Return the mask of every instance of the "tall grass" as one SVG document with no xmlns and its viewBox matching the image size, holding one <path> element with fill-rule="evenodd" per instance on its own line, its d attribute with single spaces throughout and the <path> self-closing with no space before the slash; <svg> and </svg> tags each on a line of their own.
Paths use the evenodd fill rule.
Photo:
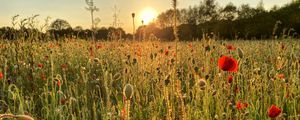
<svg viewBox="0 0 300 120">
<path fill-rule="evenodd" d="M 131 107 L 124 112 L 129 113 L 126 117 L 132 119 L 195 119 L 199 120 L 216 119 L 268 119 L 267 110 L 271 104 L 277 104 L 282 110 L 279 119 L 299 119 L 300 111 L 299 103 L 300 99 L 299 93 L 300 77 L 300 45 L 297 40 L 265 41 L 216 41 L 210 40 L 209 43 L 203 41 L 187 43 L 179 41 L 177 53 L 174 42 L 159 42 L 155 41 L 149 42 L 99 42 L 95 43 L 79 40 L 62 42 L 49 42 L 27 41 L 19 42 L 17 46 L 7 41 L 0 41 L 0 71 L 4 75 L 0 80 L 0 114 L 27 115 L 37 119 L 57 120 L 62 119 L 123 119 L 124 106 Z M 218 58 L 222 55 L 229 55 L 239 60 L 239 69 L 237 73 L 228 73 L 220 70 L 217 65 Z M 123 89 L 128 82 L 132 85 L 134 90 L 129 103 L 124 101 Z M 236 108 L 236 102 L 247 103 L 248 107 L 240 110 Z M 229 51 L 226 47 L 229 43 L 240 50 Z M 228 75 L 233 75 L 233 80 L 230 85 L 227 81 Z M 284 78 L 277 76 L 284 73 Z"/>
</svg>

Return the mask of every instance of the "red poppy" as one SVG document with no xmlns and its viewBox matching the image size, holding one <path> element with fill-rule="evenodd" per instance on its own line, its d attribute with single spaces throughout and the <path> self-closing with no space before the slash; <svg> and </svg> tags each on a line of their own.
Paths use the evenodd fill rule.
<svg viewBox="0 0 300 120">
<path fill-rule="evenodd" d="M 42 80 L 46 80 L 46 76 L 43 72 L 41 75 L 40 73 L 40 76 Z"/>
<path fill-rule="evenodd" d="M 62 64 L 61 67 L 62 69 L 66 69 L 67 67 L 67 65 L 66 64 Z"/>
<path fill-rule="evenodd" d="M 140 49 L 136 49 L 138 50 L 134 53 L 138 56 L 141 57 L 142 55 L 142 50 Z"/>
<path fill-rule="evenodd" d="M 285 98 L 289 98 L 289 92 L 287 90 L 285 97 Z"/>
<path fill-rule="evenodd" d="M 235 91 L 236 94 L 240 92 L 240 88 L 239 87 L 235 87 L 234 91 Z"/>
<path fill-rule="evenodd" d="M 189 48 L 193 48 L 193 46 L 190 42 L 190 44 L 188 44 Z"/>
<path fill-rule="evenodd" d="M 97 47 L 97 49 L 101 49 L 103 46 L 100 44 L 98 44 Z"/>
<path fill-rule="evenodd" d="M 51 44 L 50 43 L 49 48 L 54 48 L 54 46 L 55 45 Z"/>
<path fill-rule="evenodd" d="M 248 103 L 244 103 L 238 102 L 236 104 L 236 108 L 239 110 L 243 109 L 248 107 Z"/>
<path fill-rule="evenodd" d="M 123 120 L 127 119 L 126 118 L 126 109 L 124 107 L 122 110 L 122 116 Z"/>
<path fill-rule="evenodd" d="M 173 51 L 173 57 L 176 57 L 177 54 L 175 54 L 177 53 Z"/>
<path fill-rule="evenodd" d="M 212 58 L 210 58 L 210 63 L 214 63 L 214 59 Z"/>
<path fill-rule="evenodd" d="M 281 49 L 283 50 L 287 49 L 286 48 L 284 44 L 281 44 Z"/>
<path fill-rule="evenodd" d="M 277 74 L 278 78 L 283 79 L 285 78 L 285 75 L 283 74 L 278 74 L 278 76 Z"/>
<path fill-rule="evenodd" d="M 241 102 L 237 102 L 236 104 L 236 108 L 239 110 L 243 109 L 244 107 L 242 103 Z"/>
<path fill-rule="evenodd" d="M 165 51 L 165 55 L 168 56 L 169 52 L 169 50 L 167 48 Z"/>
<path fill-rule="evenodd" d="M 60 87 L 61 85 L 61 83 L 59 79 L 57 82 L 57 86 Z"/>
<path fill-rule="evenodd" d="M 50 56 L 47 56 L 43 57 L 47 60 L 49 57 Z"/>
<path fill-rule="evenodd" d="M 228 45 L 226 46 L 228 50 L 235 50 L 236 48 L 235 47 L 231 45 Z"/>
<path fill-rule="evenodd" d="M 225 56 L 221 56 L 223 57 L 219 58 L 218 63 L 219 68 L 223 70 L 223 71 L 236 72 L 237 72 L 238 68 L 238 65 L 237 60 L 236 60 L 233 58 Z"/>
<path fill-rule="evenodd" d="M 38 66 L 39 68 L 43 68 L 43 64 L 39 63 Z"/>
<path fill-rule="evenodd" d="M 89 48 L 90 57 L 93 57 L 94 56 L 94 52 L 92 47 Z"/>
<path fill-rule="evenodd" d="M 233 76 L 231 75 L 227 77 L 229 78 L 227 79 L 228 83 L 232 83 L 233 79 Z"/>
<path fill-rule="evenodd" d="M 4 73 L 0 72 L 0 79 L 2 79 L 4 75 L 2 74 Z"/>
<path fill-rule="evenodd" d="M 67 99 L 63 98 L 61 98 L 60 101 L 61 104 L 64 105 L 67 103 Z"/>
<path fill-rule="evenodd" d="M 250 105 L 248 103 L 244 103 L 244 107 L 246 108 Z"/>
<path fill-rule="evenodd" d="M 268 110 L 268 116 L 272 118 L 276 118 L 281 112 L 281 109 L 275 105 L 273 104 Z"/>
</svg>

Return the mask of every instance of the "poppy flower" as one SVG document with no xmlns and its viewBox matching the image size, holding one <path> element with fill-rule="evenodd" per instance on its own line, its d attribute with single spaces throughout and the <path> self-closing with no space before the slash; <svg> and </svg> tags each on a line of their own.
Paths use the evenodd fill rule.
<svg viewBox="0 0 300 120">
<path fill-rule="evenodd" d="M 169 52 L 169 50 L 167 48 L 165 51 L 165 55 L 168 56 Z"/>
<path fill-rule="evenodd" d="M 61 85 L 61 83 L 59 79 L 57 82 L 57 86 L 60 87 Z"/>
<path fill-rule="evenodd" d="M 127 119 L 126 118 L 126 109 L 124 107 L 122 110 L 122 116 L 123 120 Z"/>
<path fill-rule="evenodd" d="M 89 48 L 90 57 L 93 57 L 94 56 L 94 52 L 92 47 Z"/>
<path fill-rule="evenodd" d="M 240 92 L 240 88 L 239 87 L 235 87 L 234 91 L 235 91 L 236 94 Z"/>
<path fill-rule="evenodd" d="M 285 75 L 283 74 L 278 74 L 278 76 L 277 74 L 278 78 L 283 79 L 285 78 Z"/>
<path fill-rule="evenodd" d="M 193 46 L 190 42 L 190 44 L 188 44 L 189 48 L 193 48 Z"/>
<path fill-rule="evenodd" d="M 250 105 L 248 103 L 244 103 L 244 107 L 246 108 Z"/>
<path fill-rule="evenodd" d="M 39 68 L 43 68 L 43 64 L 39 63 L 38 66 Z"/>
<path fill-rule="evenodd" d="M 44 56 L 44 57 L 46 60 L 49 59 L 49 56 Z"/>
<path fill-rule="evenodd" d="M 232 83 L 233 79 L 233 76 L 231 75 L 227 77 L 229 78 L 227 79 L 228 83 Z"/>
<path fill-rule="evenodd" d="M 63 106 L 64 105 L 68 102 L 67 99 L 63 98 L 61 100 L 60 98 L 60 102 Z"/>
<path fill-rule="evenodd" d="M 238 65 L 237 60 L 236 60 L 233 58 L 225 56 L 221 56 L 223 57 L 219 58 L 218 63 L 219 68 L 223 70 L 223 71 L 236 72 L 237 72 L 238 68 Z"/>
<path fill-rule="evenodd" d="M 0 72 L 0 79 L 2 79 L 4 75 L 2 74 L 4 73 Z"/>
<path fill-rule="evenodd" d="M 43 72 L 41 75 L 40 73 L 40 76 L 42 80 L 46 80 L 46 76 Z"/>
<path fill-rule="evenodd" d="M 239 110 L 241 110 L 248 107 L 248 103 L 241 103 L 240 101 L 236 103 L 236 108 Z"/>
<path fill-rule="evenodd" d="M 235 50 L 236 48 L 235 47 L 231 45 L 228 45 L 226 46 L 228 50 Z"/>
<path fill-rule="evenodd" d="M 214 59 L 212 57 L 210 60 L 210 63 L 214 63 Z"/>
<path fill-rule="evenodd" d="M 281 44 L 281 49 L 283 50 L 287 49 L 286 48 L 284 44 Z"/>
<path fill-rule="evenodd" d="M 272 105 L 268 110 L 268 116 L 272 118 L 275 118 L 281 113 L 281 109 L 275 105 Z"/>
<path fill-rule="evenodd" d="M 104 47 L 100 44 L 98 44 L 97 47 L 97 49 L 100 49 Z"/>
<path fill-rule="evenodd" d="M 241 102 L 237 102 L 236 104 L 236 108 L 239 110 L 243 109 L 244 107 L 244 106 Z"/>
<path fill-rule="evenodd" d="M 139 50 L 135 52 L 136 55 L 140 57 L 142 56 L 142 54 L 140 50 Z"/>
<path fill-rule="evenodd" d="M 66 69 L 67 67 L 67 65 L 66 64 L 62 64 L 61 67 L 62 69 Z"/>
</svg>

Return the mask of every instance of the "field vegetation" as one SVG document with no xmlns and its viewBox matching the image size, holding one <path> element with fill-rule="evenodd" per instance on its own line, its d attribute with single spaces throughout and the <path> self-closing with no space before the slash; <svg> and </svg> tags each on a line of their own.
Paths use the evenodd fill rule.
<svg viewBox="0 0 300 120">
<path fill-rule="evenodd" d="M 268 119 L 268 108 L 274 104 L 281 109 L 280 119 L 299 119 L 300 65 L 300 47 L 299 40 L 287 40 L 253 41 L 224 41 L 206 40 L 195 42 L 179 42 L 177 54 L 173 42 L 161 42 L 157 41 L 139 42 L 128 41 L 124 42 L 117 41 L 113 42 L 93 42 L 81 40 L 69 40 L 62 42 L 18 42 L 17 46 L 11 42 L 2 41 L 0 48 L 1 53 L 0 60 L 0 68 L 1 98 L 0 107 L 1 113 L 24 114 L 32 116 L 37 119 L 121 119 L 130 117 L 132 119 Z M 219 58 L 223 55 L 231 57 L 238 62 L 236 72 L 227 71 L 221 67 Z M 123 90 L 126 83 L 128 88 L 123 95 Z"/>
<path fill-rule="evenodd" d="M 135 31 L 135 13 L 131 13 L 133 25 L 133 34 L 126 34 L 122 28 L 113 27 L 105 28 L 98 28 L 99 18 L 94 19 L 93 13 L 99 11 L 92 0 L 86 0 L 87 10 L 91 13 L 92 25 L 91 29 L 84 30 L 79 26 L 73 28 L 66 20 L 58 19 L 49 24 L 50 18 L 46 18 L 42 26 L 38 25 L 37 14 L 27 18 L 22 18 L 18 15 L 12 17 L 12 27 L 4 27 L 0 29 L 0 120 L 6 119 L 37 120 L 43 119 L 50 120 L 100 120 L 105 119 L 142 120 L 146 119 L 183 120 L 232 120 L 251 119 L 262 120 L 269 119 L 300 120 L 300 65 L 299 16 L 300 2 L 296 0 L 281 8 L 275 7 L 268 11 L 263 8 L 263 1 L 255 9 L 246 4 L 238 8 L 231 3 L 224 7 L 218 7 L 214 0 L 203 0 L 199 6 L 179 10 L 177 0 L 172 0 L 172 9 L 160 14 L 155 22 L 140 26 Z"/>
</svg>

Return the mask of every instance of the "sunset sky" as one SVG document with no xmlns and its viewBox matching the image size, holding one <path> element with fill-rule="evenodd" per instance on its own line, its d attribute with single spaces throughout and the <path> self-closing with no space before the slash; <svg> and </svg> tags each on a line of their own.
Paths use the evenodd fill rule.
<svg viewBox="0 0 300 120">
<path fill-rule="evenodd" d="M 7 26 L 11 26 L 11 20 L 12 16 L 19 14 L 20 18 L 24 18 L 29 17 L 36 14 L 39 14 L 39 23 L 42 24 L 44 23 L 43 19 L 50 15 L 52 21 L 58 18 L 66 20 L 70 23 L 72 27 L 78 26 L 82 26 L 84 28 L 90 28 L 90 16 L 89 12 L 85 10 L 86 5 L 84 0 L 1 0 L 0 9 L 0 27 Z M 146 9 L 150 9 L 156 14 L 171 8 L 170 0 L 94 0 L 96 6 L 99 8 L 99 12 L 95 12 L 95 17 L 100 17 L 101 21 L 99 24 L 100 27 L 104 26 L 105 27 L 111 26 L 113 22 L 113 7 L 116 5 L 120 9 L 119 18 L 123 28 L 128 32 L 132 31 L 131 18 L 131 13 L 134 12 L 136 13 L 136 24 L 139 25 L 141 24 L 141 13 Z M 251 7 L 256 7 L 260 0 L 216 0 L 219 6 L 224 6 L 230 2 L 238 6 L 244 3 L 248 3 Z M 266 9 L 268 9 L 275 5 L 281 6 L 285 4 L 290 2 L 292 0 L 264 0 L 264 5 Z M 186 8 L 190 6 L 194 6 L 199 4 L 201 0 L 179 0 L 179 8 Z"/>
</svg>

